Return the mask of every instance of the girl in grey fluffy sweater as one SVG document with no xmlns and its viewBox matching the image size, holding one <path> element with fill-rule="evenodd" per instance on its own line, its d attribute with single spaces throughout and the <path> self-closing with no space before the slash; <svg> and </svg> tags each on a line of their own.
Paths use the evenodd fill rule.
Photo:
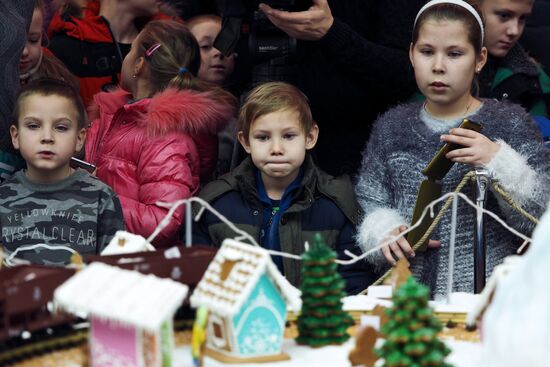
<svg viewBox="0 0 550 367">
<path fill-rule="evenodd" d="M 387 112 L 375 124 L 365 151 L 356 188 L 357 195 L 365 214 L 358 233 L 358 241 L 366 251 L 378 245 L 387 237 L 398 234 L 410 223 L 420 183 L 425 179 L 421 172 L 442 145 L 441 141 L 459 143 L 465 147 L 446 155 L 456 163 L 441 182 L 443 193 L 453 191 L 465 174 L 476 166 L 485 167 L 499 184 L 512 195 L 515 200 L 536 217 L 541 215 L 550 199 L 550 151 L 544 147 L 538 130 L 531 118 L 521 107 L 493 100 L 478 100 L 471 96 L 470 87 L 475 73 L 480 71 L 486 59 L 486 49 L 481 47 L 483 38 L 478 20 L 472 15 L 474 10 L 463 11 L 460 4 L 435 4 L 420 12 L 413 35 L 411 58 L 419 88 L 426 97 L 426 102 L 402 105 Z M 414 253 L 405 239 L 390 244 L 369 259 L 381 270 L 399 257 L 408 256 L 413 274 L 436 294 L 445 294 L 448 264 L 451 215 L 448 211 L 432 234 L 428 251 Z M 473 292 L 473 242 L 475 223 L 475 210 L 459 200 L 456 241 L 453 290 Z M 485 224 L 487 251 L 487 274 L 507 256 L 514 253 L 518 244 L 518 239 L 493 220 L 487 219 Z M 534 225 L 513 211 L 494 194 L 489 192 L 486 207 L 505 219 L 509 224 L 529 235 Z M 484 124 L 482 134 L 456 129 L 465 113 L 471 120 Z M 463 37 L 456 36 L 457 25 L 465 28 Z M 452 21 L 440 14 L 459 13 Z M 464 193 L 472 197 L 472 187 L 466 186 Z"/>
<path fill-rule="evenodd" d="M 359 230 L 359 240 L 365 251 L 378 245 L 391 230 L 410 223 L 420 183 L 426 178 L 421 172 L 441 146 L 440 135 L 452 126 L 458 126 L 462 120 L 448 121 L 437 120 L 426 113 L 422 103 L 414 103 L 394 108 L 379 119 L 375 125 L 366 149 L 356 188 L 357 196 L 366 214 Z M 483 123 L 483 134 L 499 142 L 501 148 L 486 167 L 497 181 L 526 209 L 535 216 L 541 215 L 550 197 L 550 151 L 542 145 L 539 131 L 528 114 L 519 106 L 491 100 L 483 100 L 483 105 L 468 118 Z M 441 241 L 442 247 L 416 253 L 414 258 L 410 259 L 412 272 L 436 294 L 445 294 L 448 260 L 448 249 L 451 219 L 449 209 L 430 238 Z M 454 274 L 454 291 L 473 291 L 473 244 L 476 211 L 463 201 L 459 201 Z M 486 219 L 487 274 L 506 257 L 517 249 L 518 239 L 492 219 Z M 495 195 L 489 193 L 486 207 L 505 219 L 509 224 L 524 233 L 529 234 L 533 228 L 531 223 L 512 211 L 507 204 L 496 199 Z M 443 193 L 453 191 L 463 177 L 473 167 L 456 163 L 442 181 Z M 381 255 L 370 258 L 380 269 L 389 263 Z M 473 198 L 472 186 L 466 185 L 464 193 Z"/>
</svg>

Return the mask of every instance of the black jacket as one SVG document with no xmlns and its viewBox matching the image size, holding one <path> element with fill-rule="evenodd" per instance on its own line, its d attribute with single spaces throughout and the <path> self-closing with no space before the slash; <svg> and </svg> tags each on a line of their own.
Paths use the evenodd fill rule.
<svg viewBox="0 0 550 367">
<path fill-rule="evenodd" d="M 527 19 L 527 24 L 520 42 L 528 51 L 530 55 L 543 65 L 546 73 L 550 73 L 550 47 L 549 43 L 550 37 L 550 0 L 537 0 L 534 4 L 531 16 Z"/>
<path fill-rule="evenodd" d="M 337 175 L 344 173 L 353 175 L 358 170 L 362 151 L 370 133 L 370 128 L 377 116 L 399 101 L 407 98 L 416 88 L 413 71 L 408 58 L 408 48 L 411 38 L 412 26 L 417 12 L 425 0 L 340 0 L 329 2 L 335 21 L 332 27 L 324 38 L 316 42 L 301 42 L 300 78 L 296 83 L 309 98 L 314 118 L 320 128 L 319 140 L 314 151 L 319 167 L 330 174 Z"/>
<path fill-rule="evenodd" d="M 533 116 L 542 116 L 548 119 L 550 110 L 550 79 L 547 74 L 530 59 L 524 49 L 517 43 L 508 53 L 504 58 L 496 58 L 490 56 L 487 63 L 479 76 L 479 96 L 483 98 L 493 98 L 504 101 L 507 101 L 519 104 Z"/>
<path fill-rule="evenodd" d="M 355 242 L 355 231 L 360 211 L 351 183 L 346 177 L 334 178 L 319 170 L 308 156 L 304 163 L 302 183 L 293 196 L 289 207 L 281 216 L 278 224 L 280 245 L 283 252 L 301 255 L 304 251 L 304 242 L 313 243 L 313 237 L 318 232 L 322 234 L 327 244 L 337 252 L 337 257 L 341 259 L 350 258 L 343 252 L 347 250 L 358 255 L 362 252 Z M 238 227 L 246 232 L 259 242 L 264 210 L 269 209 L 262 204 L 256 185 L 256 170 L 249 156 L 232 172 L 209 184 L 201 191 L 200 196 Z M 237 237 L 235 232 L 211 213 L 205 212 L 193 231 L 193 243 L 220 246 L 224 239 Z M 349 294 L 354 294 L 364 289 L 375 280 L 372 270 L 364 260 L 356 264 L 338 267 L 347 284 L 346 289 Z M 291 259 L 283 258 L 284 275 L 295 287 L 301 284 L 301 262 Z"/>
</svg>

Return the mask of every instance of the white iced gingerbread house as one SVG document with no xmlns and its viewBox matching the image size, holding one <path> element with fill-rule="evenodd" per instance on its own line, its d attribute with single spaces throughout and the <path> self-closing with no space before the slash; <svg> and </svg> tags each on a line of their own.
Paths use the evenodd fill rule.
<svg viewBox="0 0 550 367">
<path fill-rule="evenodd" d="M 151 275 L 146 275 L 133 271 L 126 270 L 100 263 L 92 263 L 57 288 L 54 294 L 54 303 L 57 308 L 81 317 L 89 317 L 90 325 L 90 360 L 89 367 L 109 367 L 113 366 L 130 367 L 165 367 L 172 366 L 173 336 L 173 316 L 188 294 L 188 287 L 170 279 L 161 279 Z"/>
<path fill-rule="evenodd" d="M 209 311 L 207 331 L 206 353 L 214 358 L 230 362 L 261 361 L 284 359 L 289 358 L 281 352 L 288 304 L 294 309 L 300 309 L 300 292 L 283 277 L 272 261 L 268 252 L 261 248 L 226 239 L 194 291 L 190 299 L 192 307 L 205 306 Z"/>
<path fill-rule="evenodd" d="M 114 255 L 132 253 L 148 251 L 155 251 L 155 247 L 150 244 L 144 237 L 125 231 L 117 231 L 115 235 L 101 253 L 102 256 L 109 255 Z"/>
</svg>

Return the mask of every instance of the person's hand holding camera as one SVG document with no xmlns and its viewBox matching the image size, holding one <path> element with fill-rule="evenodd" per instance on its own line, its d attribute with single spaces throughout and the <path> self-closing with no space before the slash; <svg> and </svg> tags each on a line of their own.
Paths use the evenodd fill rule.
<svg viewBox="0 0 550 367">
<path fill-rule="evenodd" d="M 283 31 L 291 37 L 302 40 L 318 40 L 325 36 L 332 25 L 334 20 L 329 6 L 327 0 L 312 0 L 312 6 L 307 10 L 299 12 L 292 12 L 277 10 L 272 8 L 266 4 L 260 3 L 259 8 L 275 26 Z"/>
</svg>

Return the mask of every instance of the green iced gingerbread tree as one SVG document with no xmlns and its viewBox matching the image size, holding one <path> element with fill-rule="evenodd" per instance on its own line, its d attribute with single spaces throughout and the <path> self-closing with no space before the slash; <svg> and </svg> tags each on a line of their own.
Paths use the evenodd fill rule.
<svg viewBox="0 0 550 367">
<path fill-rule="evenodd" d="M 343 311 L 341 299 L 345 296 L 344 288 L 345 282 L 337 271 L 337 264 L 335 263 L 336 253 L 329 248 L 320 234 L 316 234 L 312 245 L 309 250 L 302 255 L 303 262 L 302 273 L 302 309 L 297 321 L 299 335 L 296 339 L 297 343 L 317 347 L 334 344 L 340 344 L 348 340 L 347 328 L 353 324 L 353 320 L 349 314 Z"/>
<path fill-rule="evenodd" d="M 396 291 L 393 297 L 393 307 L 387 311 L 390 320 L 382 328 L 382 332 L 385 338 L 385 342 L 381 348 L 376 350 L 377 355 L 384 360 L 384 367 L 451 367 L 445 362 L 445 358 L 450 352 L 443 342 L 438 339 L 438 333 L 442 327 L 434 315 L 428 304 L 429 292 L 428 288 L 418 283 L 413 277 L 409 277 L 405 283 Z"/>
</svg>

